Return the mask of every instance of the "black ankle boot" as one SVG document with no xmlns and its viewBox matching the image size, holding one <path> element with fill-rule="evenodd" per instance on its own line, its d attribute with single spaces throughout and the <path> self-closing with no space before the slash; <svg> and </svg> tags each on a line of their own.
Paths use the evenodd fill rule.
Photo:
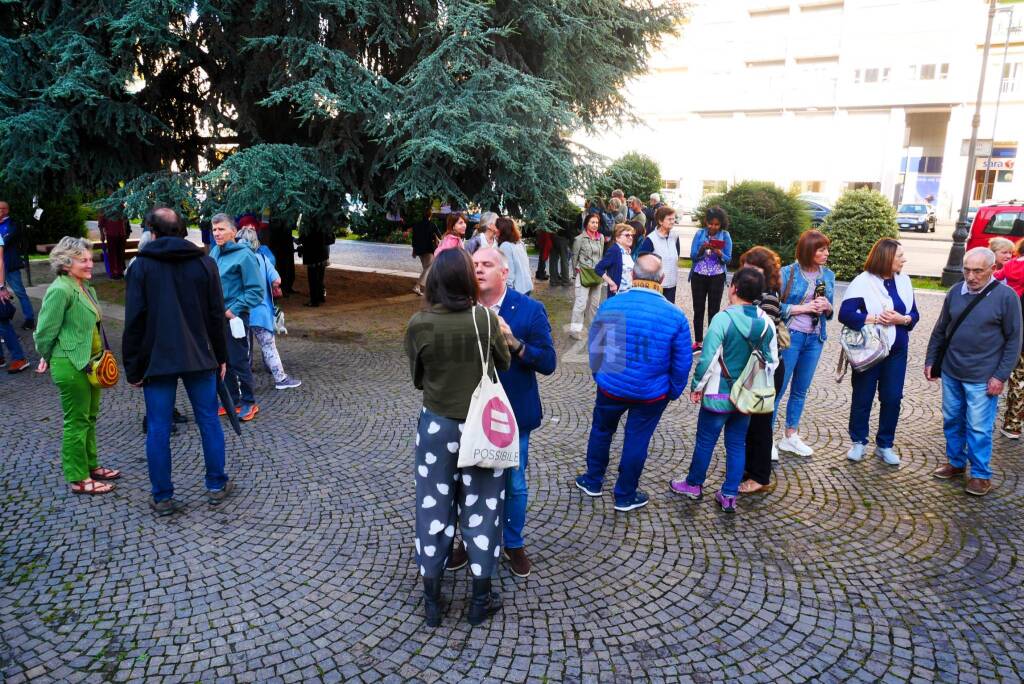
<svg viewBox="0 0 1024 684">
<path fill-rule="evenodd" d="M 428 627 L 437 627 L 441 625 L 443 614 L 443 605 L 441 599 L 441 577 L 433 578 L 423 577 L 424 597 L 424 605 L 426 618 L 425 622 Z"/>
<path fill-rule="evenodd" d="M 469 609 L 468 620 L 471 625 L 476 626 L 502 609 L 501 598 L 499 594 L 491 591 L 491 579 L 473 578 L 472 583 L 472 596 Z"/>
</svg>

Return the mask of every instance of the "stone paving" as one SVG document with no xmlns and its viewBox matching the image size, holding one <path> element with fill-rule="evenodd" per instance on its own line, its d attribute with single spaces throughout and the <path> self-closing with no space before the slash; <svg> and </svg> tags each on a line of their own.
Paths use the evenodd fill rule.
<svg viewBox="0 0 1024 684">
<path fill-rule="evenodd" d="M 919 377 L 923 348 L 941 299 L 921 294 L 922 324 L 912 336 L 913 356 L 897 443 L 904 464 L 896 470 L 873 458 L 854 464 L 844 459 L 849 387 L 831 380 L 838 345 L 830 341 L 810 398 L 803 436 L 818 451 L 810 458 L 782 456 L 775 493 L 741 500 L 739 514 L 726 517 L 708 499 L 695 503 L 669 494 L 667 483 L 688 465 L 697 409 L 679 401 L 670 407 L 655 436 L 642 485 L 652 496 L 649 507 L 626 515 L 614 512 L 610 496 L 589 500 L 570 485 L 581 468 L 594 388 L 582 356 L 564 333 L 566 296 L 544 292 L 555 316 L 561 366 L 540 384 L 547 417 L 532 439 L 527 544 L 536 570 L 523 581 L 502 568 L 497 583 L 505 598 L 505 612 L 472 632 L 464 620 L 470 581 L 463 570 L 445 577 L 444 594 L 452 599 L 443 628 L 424 628 L 412 544 L 412 438 L 418 404 L 398 342 L 366 348 L 289 336 L 279 343 L 289 372 L 305 380 L 301 389 L 276 393 L 265 372 L 257 375 L 262 414 L 240 437 L 228 436 L 229 468 L 240 490 L 216 511 L 204 504 L 198 434 L 190 423 L 174 437 L 176 487 L 188 509 L 169 519 L 154 519 L 148 508 L 140 391 L 123 386 L 105 393 L 99 424 L 102 463 L 126 470 L 114 495 L 92 498 L 69 495 L 59 469 L 60 415 L 56 392 L 47 377 L 0 374 L 5 491 L 0 514 L 0 673 L 5 681 L 313 682 L 364 681 L 687 681 L 904 681 L 931 682 L 1020 681 L 1024 670 L 1021 446 L 996 437 L 994 492 L 980 501 L 927 475 L 943 459 L 938 389 Z M 713 462 L 709 486 L 722 482 L 721 450 Z"/>
</svg>

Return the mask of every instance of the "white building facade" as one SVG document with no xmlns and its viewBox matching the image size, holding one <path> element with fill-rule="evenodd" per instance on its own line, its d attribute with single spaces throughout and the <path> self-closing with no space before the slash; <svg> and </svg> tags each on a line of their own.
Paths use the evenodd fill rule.
<svg viewBox="0 0 1024 684">
<path fill-rule="evenodd" d="M 688 209 L 704 195 L 743 180 L 767 180 L 781 187 L 836 197 L 850 187 L 872 187 L 896 202 L 929 201 L 942 219 L 955 218 L 962 196 L 967 160 L 963 141 L 969 138 L 979 80 L 988 10 L 985 0 L 702 0 L 695 2 L 678 38 L 670 39 L 653 59 L 649 74 L 628 86 L 642 124 L 581 142 L 612 158 L 632 149 L 654 157 L 661 166 L 668 199 Z M 995 16 L 978 138 L 994 143 L 976 163 L 977 186 L 972 191 L 972 201 L 1024 199 L 1024 175 L 1014 174 L 1019 140 L 1024 142 L 1024 30 L 1024 4 L 1006 4 Z"/>
</svg>

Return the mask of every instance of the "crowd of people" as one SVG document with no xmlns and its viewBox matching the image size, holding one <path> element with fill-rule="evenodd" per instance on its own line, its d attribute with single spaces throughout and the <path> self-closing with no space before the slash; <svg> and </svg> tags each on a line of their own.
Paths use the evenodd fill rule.
<svg viewBox="0 0 1024 684">
<path fill-rule="evenodd" d="M 873 245 L 858 276 L 837 303 L 835 275 L 828 267 L 830 238 L 814 229 L 800 235 L 791 264 L 770 248 L 756 245 L 733 261 L 728 215 L 718 207 L 709 208 L 690 246 L 693 319 L 675 304 L 681 246 L 673 231 L 676 211 L 652 198 L 651 207 L 631 198 L 608 204 L 617 222 L 607 228 L 605 208 L 584 210 L 573 235 L 558 234 L 571 259 L 564 268 L 553 241 L 549 254 L 552 281 L 571 276 L 575 296 L 568 331 L 575 340 L 585 335 L 594 383 L 593 410 L 584 466 L 573 484 L 587 497 L 602 497 L 613 437 L 625 415 L 625 434 L 612 493 L 615 510 L 625 513 L 647 506 L 650 497 L 640 486 L 650 442 L 669 403 L 685 396 L 699 409 L 687 473 L 665 484 L 669 491 L 695 501 L 703 498 L 715 446 L 724 440 L 725 474 L 713 497 L 721 511 L 735 513 L 741 496 L 771 492 L 775 485 L 772 469 L 781 452 L 806 457 L 815 453 L 799 434 L 808 391 L 818 372 L 829 321 L 838 317 L 842 355 L 852 370 L 847 459 L 854 463 L 865 459 L 874 397 L 880 403 L 874 453 L 887 465 L 901 465 L 896 439 L 912 335 L 920 317 L 901 242 L 884 237 Z M 473 581 L 468 621 L 479 625 L 502 606 L 490 582 L 500 557 L 522 578 L 533 568 L 526 550 L 529 443 L 543 416 L 538 377 L 555 372 L 557 357 L 547 310 L 536 298 L 526 248 L 515 220 L 484 212 L 468 240 L 468 217 L 451 211 L 439 236 L 427 218 L 412 229 L 413 251 L 424 268 L 415 288 L 425 305 L 409 322 L 404 340 L 412 381 L 423 393 L 415 440 L 415 549 L 428 625 L 442 623 L 442 574 L 468 566 Z M 211 253 L 187 240 L 184 222 L 172 209 L 149 211 L 138 257 L 125 267 L 126 297 L 122 351 L 125 380 L 143 391 L 148 425 L 146 448 L 154 512 L 166 516 L 176 511 L 169 444 L 178 381 L 184 385 L 202 439 L 209 504 L 217 505 L 231 493 L 220 416 L 235 410 L 239 421 L 252 421 L 260 411 L 252 379 L 253 343 L 258 345 L 279 390 L 300 385 L 285 373 L 275 342 L 274 297 L 281 295 L 281 278 L 256 226 L 243 226 L 225 213 L 210 218 Z M 929 341 L 922 369 L 928 381 L 941 380 L 946 462 L 932 472 L 937 479 L 966 478 L 965 492 L 980 496 L 992 490 L 991 452 L 997 400 L 1010 383 L 1002 435 L 1019 439 L 1024 401 L 1024 242 L 967 251 L 962 281 L 949 290 Z M 93 245 L 85 239 L 66 237 L 49 254 L 56 279 L 48 289 L 33 327 L 40 373 L 49 371 L 60 396 L 64 419 L 61 458 L 65 477 L 73 493 L 104 494 L 122 473 L 99 464 L 95 432 L 102 387 L 94 378 L 97 357 L 107 348 L 100 303 L 92 286 Z M 501 382 L 516 424 L 518 463 L 515 467 L 460 466 L 460 440 L 484 375 Z M 15 360 L 26 359 L 11 325 L 10 273 L 0 273 L 0 331 Z M 784 430 L 775 442 L 776 421 L 785 402 Z M 875 360 L 865 363 L 858 351 L 872 346 Z"/>
</svg>

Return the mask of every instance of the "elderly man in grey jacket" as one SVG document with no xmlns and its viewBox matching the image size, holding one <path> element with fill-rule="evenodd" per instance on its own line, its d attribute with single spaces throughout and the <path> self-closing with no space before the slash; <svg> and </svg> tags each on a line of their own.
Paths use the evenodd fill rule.
<svg viewBox="0 0 1024 684">
<path fill-rule="evenodd" d="M 929 341 L 925 365 L 925 376 L 929 381 L 942 378 L 943 420 L 948 463 L 932 472 L 938 479 L 950 479 L 965 475 L 968 461 L 972 470 L 964 491 L 981 497 L 991 490 L 991 467 L 992 435 L 999 396 L 1017 361 L 1021 349 L 1022 319 L 1019 299 L 1014 291 L 993 278 L 995 255 L 989 248 L 979 247 L 966 252 L 963 264 L 964 281 L 953 286 L 947 294 L 938 320 Z"/>
</svg>

